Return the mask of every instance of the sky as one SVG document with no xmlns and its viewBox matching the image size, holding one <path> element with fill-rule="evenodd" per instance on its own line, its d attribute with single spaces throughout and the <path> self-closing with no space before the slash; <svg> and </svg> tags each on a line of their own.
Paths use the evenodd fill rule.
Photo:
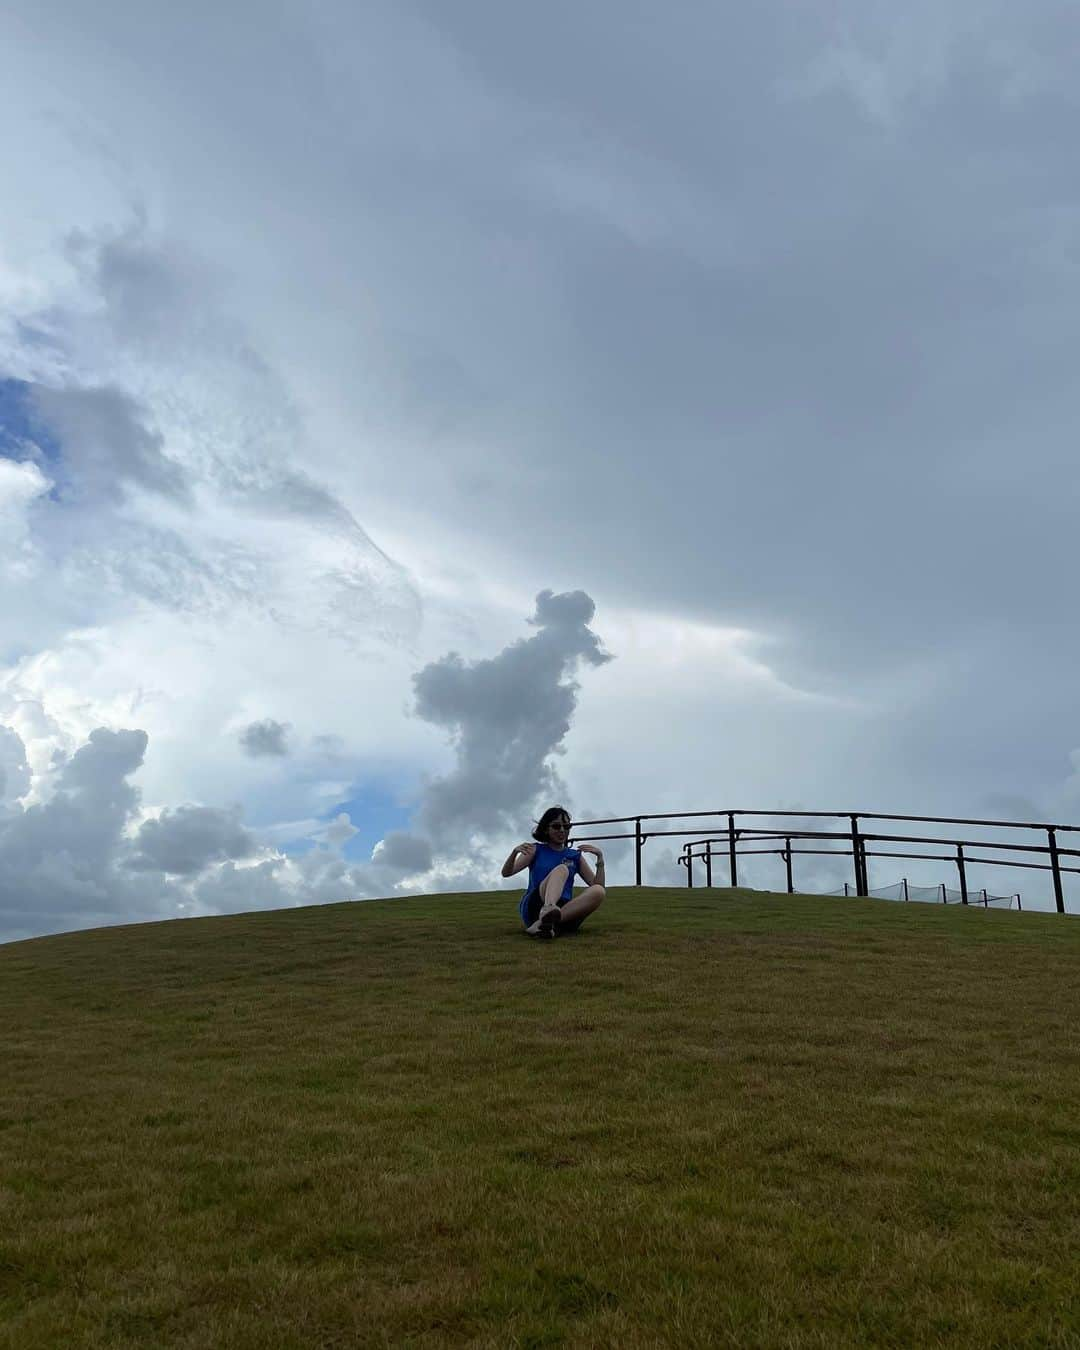
<svg viewBox="0 0 1080 1350">
<path fill-rule="evenodd" d="M 1080 11 L 1065 2 L 817 3 L 502 6 L 477 0 L 192 4 L 8 0 L 0 80 L 0 941 L 95 925 L 412 893 L 496 888 L 502 859 L 552 800 L 579 818 L 715 809 L 873 811 L 1080 823 L 1080 640 L 1073 628 L 1080 317 L 1080 191 L 1074 169 Z M 1046 875 L 972 867 L 970 883 L 1051 905 Z M 879 861 L 870 880 L 957 884 L 954 867 Z M 796 871 L 806 889 L 829 890 L 852 878 L 843 860 L 805 858 Z M 647 845 L 647 881 L 679 884 L 676 837 Z M 782 886 L 780 860 L 761 857 L 743 869 L 751 885 Z M 608 879 L 632 880 L 632 856 L 614 844 Z"/>
</svg>

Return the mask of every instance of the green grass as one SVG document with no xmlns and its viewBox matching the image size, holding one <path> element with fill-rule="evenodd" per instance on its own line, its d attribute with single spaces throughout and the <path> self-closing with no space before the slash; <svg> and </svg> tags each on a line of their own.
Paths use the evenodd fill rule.
<svg viewBox="0 0 1080 1350">
<path fill-rule="evenodd" d="M 117 1347 L 556 1346 L 1080 1346 L 1080 977 L 1080 925 L 1065 917 L 865 901 L 650 889 L 616 891 L 578 936 L 544 944 L 520 937 L 513 895 L 474 895 L 335 906 L 86 932 L 0 947 L 0 1347 Z"/>
</svg>

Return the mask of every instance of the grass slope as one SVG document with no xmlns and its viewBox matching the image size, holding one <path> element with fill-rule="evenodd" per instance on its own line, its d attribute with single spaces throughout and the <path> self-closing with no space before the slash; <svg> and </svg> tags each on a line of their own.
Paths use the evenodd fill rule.
<svg viewBox="0 0 1080 1350">
<path fill-rule="evenodd" d="M 544 944 L 519 936 L 513 896 L 489 894 L 356 904 L 95 931 L 0 947 L 0 1345 L 10 1348 L 168 1346 L 280 1350 L 351 1345 L 608 1346 L 1080 1345 L 1080 1306 L 1074 1262 L 1080 1247 L 1080 924 L 1055 916 L 758 894 L 618 890 L 579 936 Z"/>
</svg>

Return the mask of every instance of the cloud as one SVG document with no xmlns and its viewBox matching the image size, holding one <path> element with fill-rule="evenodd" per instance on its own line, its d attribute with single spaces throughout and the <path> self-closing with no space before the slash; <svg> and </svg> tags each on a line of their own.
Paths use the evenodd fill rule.
<svg viewBox="0 0 1080 1350">
<path fill-rule="evenodd" d="M 417 716 L 449 731 L 457 763 L 452 773 L 428 783 L 418 815 L 418 826 L 436 839 L 490 833 L 512 826 L 540 798 L 553 796 L 562 787 L 548 759 L 559 752 L 570 727 L 579 687 L 573 676 L 580 664 L 599 666 L 612 659 L 589 626 L 595 611 L 593 600 L 581 590 L 557 595 L 547 589 L 536 597 L 536 612 L 529 622 L 539 630 L 532 638 L 515 640 L 495 657 L 469 662 L 453 652 L 422 669 L 414 678 Z"/>
<path fill-rule="evenodd" d="M 144 730 L 99 728 L 52 772 L 52 783 L 38 784 L 25 749 L 21 736 L 10 727 L 0 727 L 0 940 L 110 923 L 357 899 L 394 894 L 401 875 L 431 866 L 431 853 L 424 843 L 390 835 L 373 861 L 353 864 L 342 858 L 339 847 L 358 832 L 343 812 L 320 830 L 327 845 L 293 859 L 264 844 L 242 823 L 239 809 L 185 804 L 144 818 L 139 789 L 130 780 L 142 767 L 149 742 Z M 35 789 L 43 795 L 39 802 L 24 804 Z"/>
<path fill-rule="evenodd" d="M 115 859 L 123 847 L 124 831 L 136 808 L 139 796 L 126 779 L 141 766 L 147 743 L 145 732 L 134 730 L 112 731 L 99 727 L 61 768 L 55 791 L 48 801 L 17 810 L 0 820 L 0 895 L 7 896 L 4 917 L 10 921 L 13 914 L 46 929 L 72 917 L 108 913 L 124 903 L 125 888 L 115 873 Z"/>
<path fill-rule="evenodd" d="M 0 388 L 0 431 L 6 418 L 13 428 L 5 444 L 18 446 L 26 462 L 18 482 L 7 467 L 0 489 L 0 514 L 6 500 L 38 565 L 32 574 L 39 610 L 52 616 L 52 637 L 60 635 L 76 613 L 82 624 L 116 618 L 147 602 L 161 610 L 219 621 L 254 611 L 270 626 L 327 635 L 353 647 L 411 640 L 419 622 L 418 598 L 409 575 L 375 544 L 337 493 L 296 467 L 297 458 L 311 459 L 307 429 L 278 375 L 248 345 L 242 325 L 219 309 L 213 280 L 184 247 L 153 237 L 144 220 L 123 228 L 76 233 L 67 251 L 77 279 L 45 306 L 23 308 L 6 343 L 0 331 L 0 371 L 11 376 Z M 48 475 L 49 496 L 30 513 L 26 504 L 44 485 L 26 466 Z"/>
<path fill-rule="evenodd" d="M 427 873 L 433 865 L 433 856 L 431 846 L 427 841 L 406 832 L 390 832 L 376 846 L 372 855 L 373 862 L 386 868 L 404 873 Z"/>
<path fill-rule="evenodd" d="M 135 839 L 135 855 L 126 861 L 126 866 L 137 871 L 156 871 L 173 875 L 190 876 L 203 871 L 210 863 L 250 858 L 257 850 L 253 835 L 240 824 L 239 811 L 197 806 L 185 805 L 171 811 L 165 809 L 159 817 L 143 822 Z"/>
<path fill-rule="evenodd" d="M 646 847 L 643 859 L 644 882 L 648 885 L 674 887 L 686 884 L 686 868 L 678 864 L 676 851 L 669 846 L 665 846 L 651 854 Z"/>
<path fill-rule="evenodd" d="M 31 774 L 22 738 L 11 728 L 0 725 L 0 816 L 4 812 L 6 803 L 13 803 L 28 792 L 31 780 Z"/>
<path fill-rule="evenodd" d="M 124 488 L 133 486 L 165 496 L 185 506 L 191 504 L 190 485 L 183 467 L 163 451 L 163 435 L 146 427 L 146 412 L 120 388 L 86 388 L 56 389 L 37 383 L 26 388 L 36 414 L 61 446 L 61 489 L 85 498 L 101 498 L 116 502 L 122 499 Z"/>
<path fill-rule="evenodd" d="M 290 725 L 270 719 L 250 723 L 241 733 L 239 739 L 244 752 L 252 757 L 273 756 L 284 757 L 290 752 L 286 741 Z"/>
<path fill-rule="evenodd" d="M 96 728 L 75 752 L 41 775 L 31 773 L 21 737 L 8 726 L 0 738 L 6 757 L 17 764 L 15 785 L 28 800 L 39 786 L 33 778 L 45 778 L 43 799 L 24 805 L 8 800 L 0 821 L 0 933 L 5 938 L 136 918 L 163 917 L 177 913 L 184 894 L 172 884 L 168 871 L 194 865 L 196 853 L 217 854 L 236 839 L 219 826 L 214 842 L 207 841 L 207 813 L 181 810 L 158 821 L 144 822 L 134 845 L 129 834 L 139 814 L 140 794 L 130 780 L 143 764 L 148 739 L 144 730 Z"/>
<path fill-rule="evenodd" d="M 35 550 L 32 532 L 31 510 L 34 503 L 48 492 L 51 484 L 38 465 L 28 460 L 16 462 L 0 456 L 0 576 L 6 575 L 12 586 L 29 579 L 35 572 Z"/>
<path fill-rule="evenodd" d="M 190 803 L 147 811 L 131 778 L 142 768 L 148 745 L 147 731 L 97 728 L 71 753 L 42 706 L 24 696 L 8 698 L 9 717 L 18 716 L 37 748 L 32 760 L 22 736 L 10 726 L 0 729 L 0 889 L 13 898 L 0 917 L 6 935 L 131 918 L 316 903 L 401 893 L 405 885 L 436 891 L 478 889 L 491 883 L 500 831 L 522 829 L 522 816 L 559 785 L 549 760 L 561 751 L 577 705 L 579 669 L 605 665 L 612 659 L 591 627 L 596 607 L 587 593 L 544 590 L 536 598 L 532 636 L 512 641 L 492 658 L 468 661 L 453 652 L 415 673 L 416 714 L 450 735 L 456 766 L 449 774 L 429 780 L 421 792 L 415 831 L 391 830 L 377 843 L 369 861 L 349 861 L 341 850 L 359 831 L 347 812 L 339 811 L 326 823 L 311 818 L 289 826 L 288 837 L 301 835 L 316 846 L 296 856 L 285 856 L 242 822 L 239 808 Z M 249 756 L 286 755 L 288 724 L 266 719 L 247 724 L 239 738 Z"/>
<path fill-rule="evenodd" d="M 353 825 L 348 813 L 339 813 L 325 828 L 323 835 L 328 845 L 334 848 L 340 848 L 359 833 L 358 829 Z"/>
</svg>

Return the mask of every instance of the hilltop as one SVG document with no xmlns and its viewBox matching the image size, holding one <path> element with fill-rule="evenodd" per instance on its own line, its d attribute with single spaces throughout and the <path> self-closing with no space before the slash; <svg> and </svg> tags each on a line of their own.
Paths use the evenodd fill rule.
<svg viewBox="0 0 1080 1350">
<path fill-rule="evenodd" d="M 1080 926 L 1059 916 L 727 891 L 617 890 L 580 935 L 544 944 L 520 936 L 513 893 L 422 897 L 97 930 L 0 946 L 0 1346 L 301 1348 L 361 1345 L 763 1346 L 1080 1344 L 1080 1303 L 1072 1260 L 1080 1244 L 1075 1198 L 1080 1186 Z"/>
</svg>

